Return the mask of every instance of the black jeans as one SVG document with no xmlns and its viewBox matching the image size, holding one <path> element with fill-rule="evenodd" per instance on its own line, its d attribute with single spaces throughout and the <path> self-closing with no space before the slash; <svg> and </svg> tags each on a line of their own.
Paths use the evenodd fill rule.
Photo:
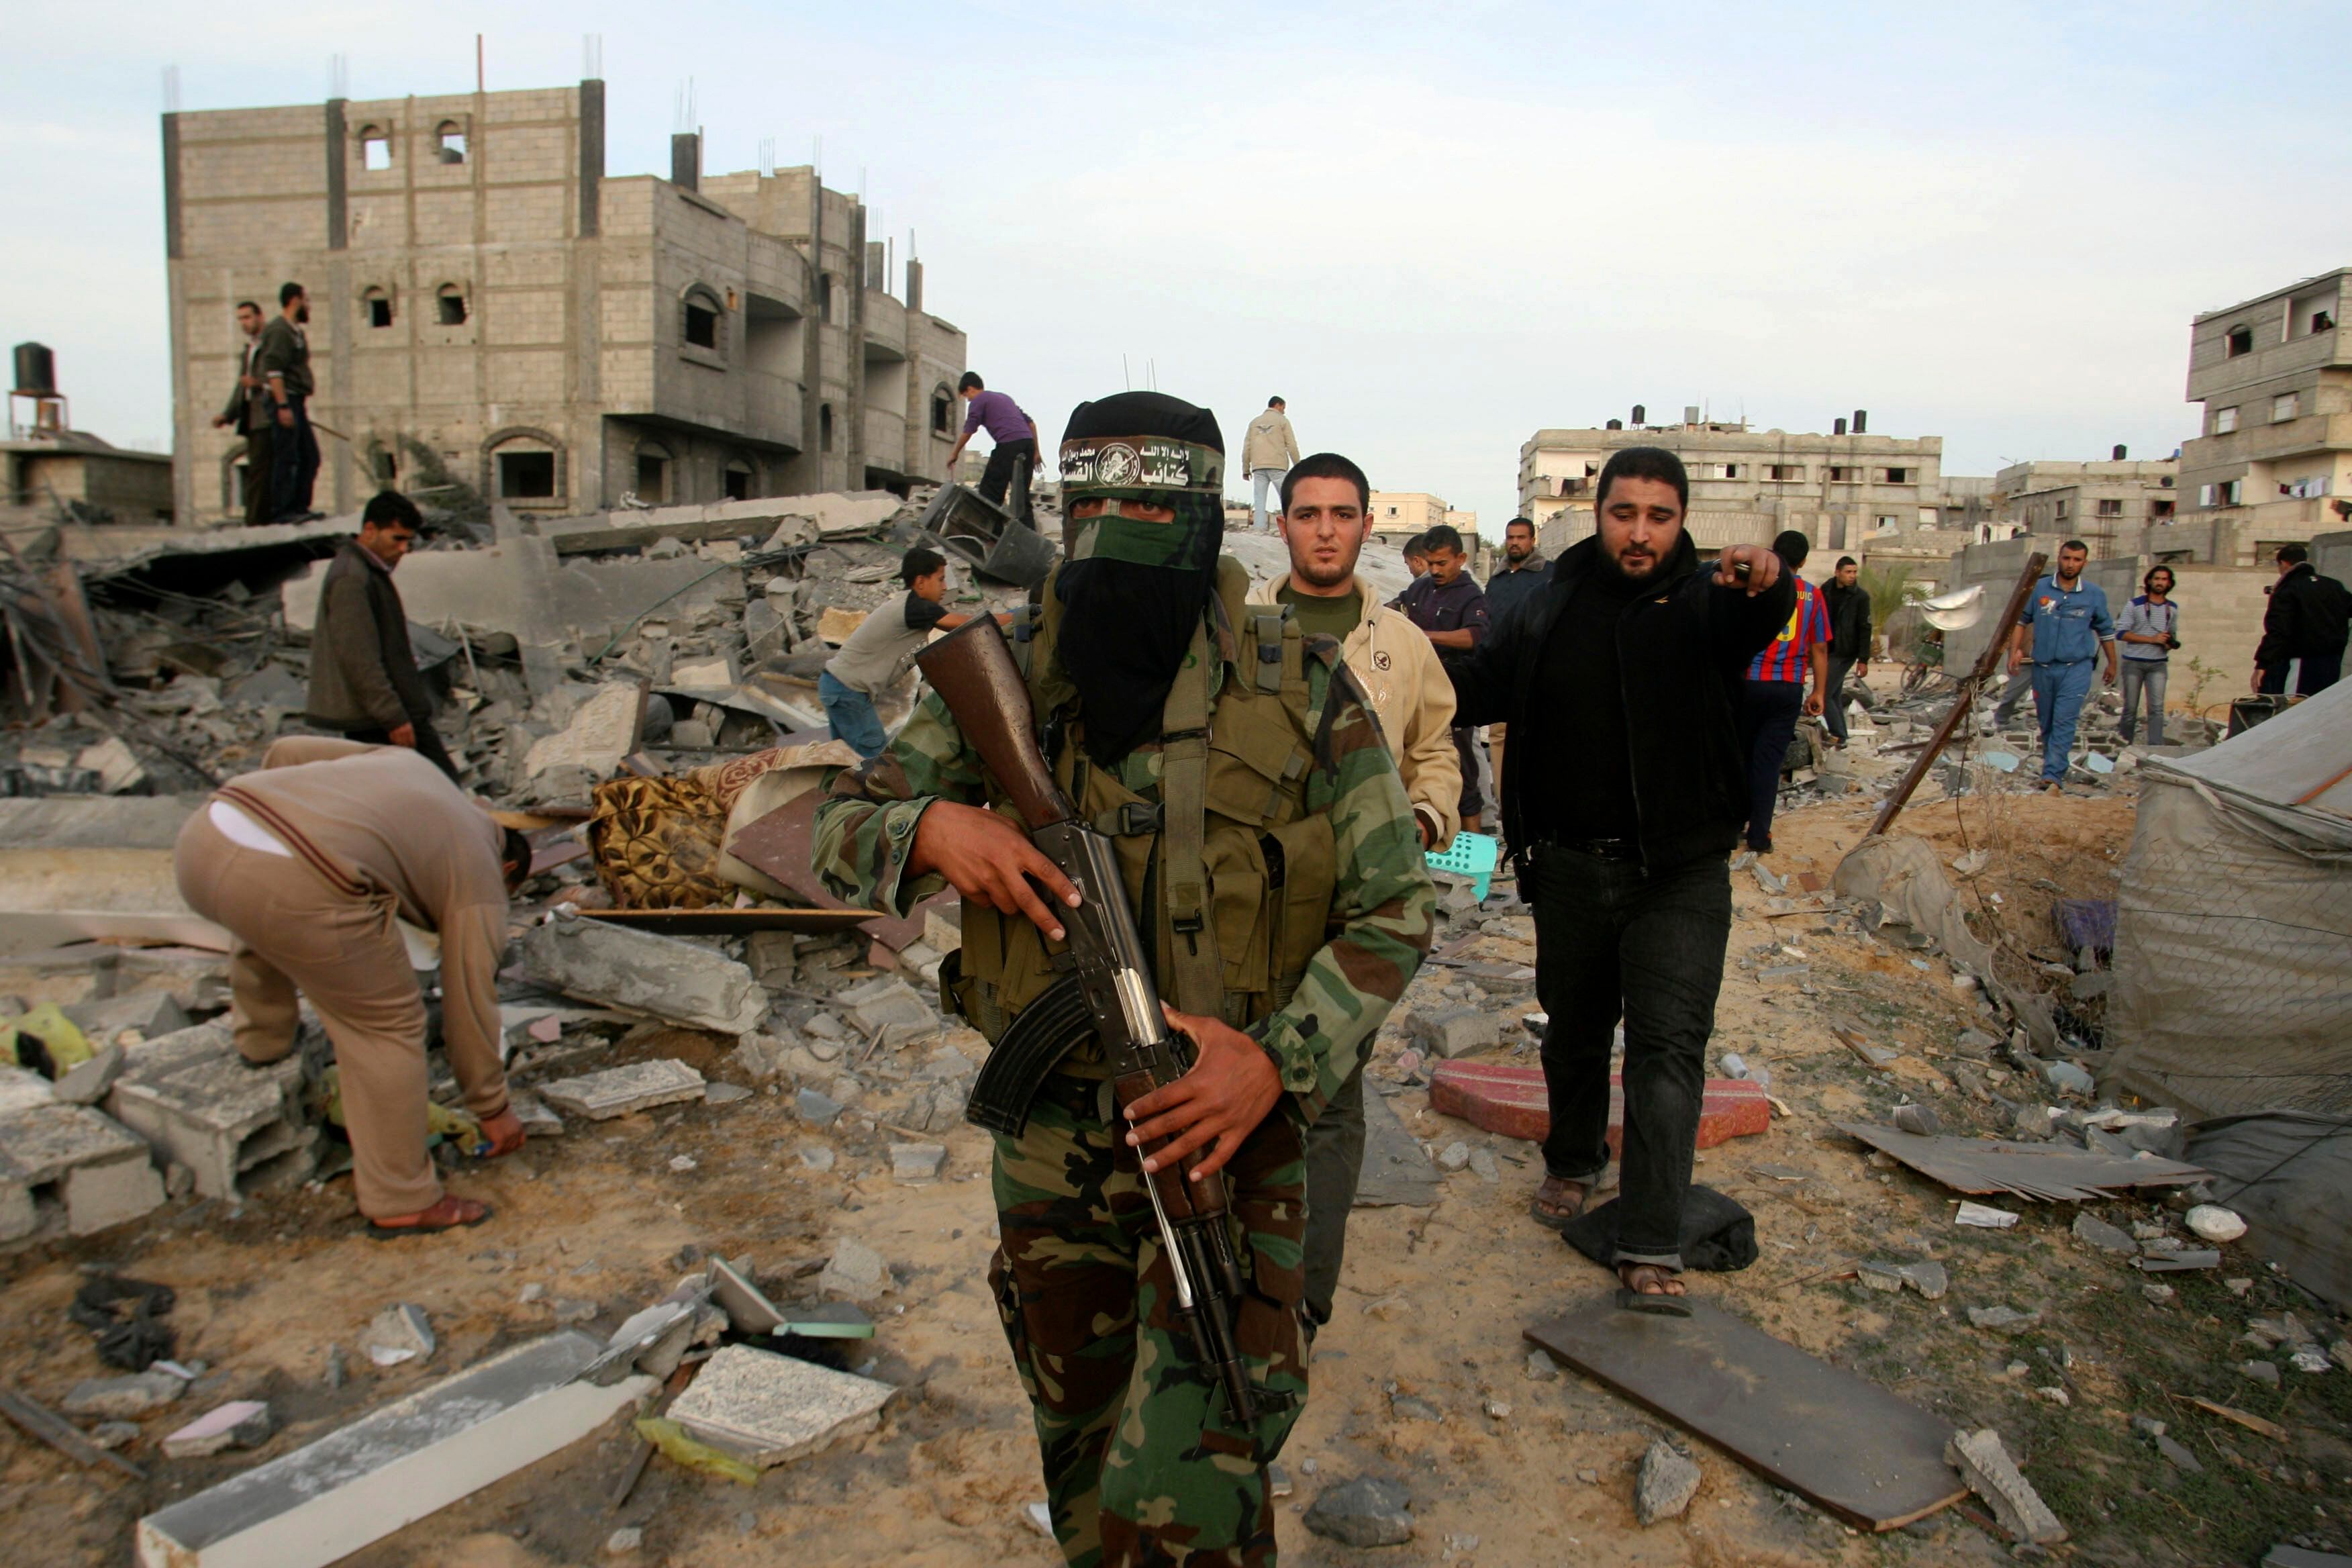
<svg viewBox="0 0 2352 1568">
<path fill-rule="evenodd" d="M 294 396 L 288 399 L 293 424 L 275 426 L 272 495 L 273 518 L 283 521 L 310 511 L 315 480 L 320 465 L 320 450 L 307 415 L 307 397 Z"/>
<path fill-rule="evenodd" d="M 2333 685 L 2341 678 L 2342 653 L 2330 657 L 2301 656 L 2297 661 L 2284 661 L 2263 668 L 2260 689 L 2263 694 L 2284 694 L 2288 662 L 2298 663 L 2296 692 L 2305 696 L 2315 695 Z"/>
<path fill-rule="evenodd" d="M 1465 820 L 1483 812 L 1484 799 L 1480 783 L 1479 754 L 1475 726 L 1456 726 L 1450 731 L 1457 753 L 1463 784 L 1457 805 L 1460 816 Z"/>
<path fill-rule="evenodd" d="M 1830 733 L 1841 742 L 1849 740 L 1848 726 L 1845 710 L 1844 683 L 1857 659 L 1832 655 L 1828 660 L 1824 690 L 1824 722 Z"/>
<path fill-rule="evenodd" d="M 455 783 L 461 783 L 455 763 L 428 719 L 411 720 L 415 752 L 431 761 Z M 393 745 L 389 731 L 382 729 L 346 731 L 346 739 L 368 744 Z"/>
<path fill-rule="evenodd" d="M 1305 1136 L 1307 1215 L 1303 1240 L 1305 1283 L 1304 1303 L 1313 1322 L 1318 1326 L 1329 1322 L 1344 1257 L 1347 1225 L 1360 1181 L 1367 1138 L 1362 1068 L 1360 1064 L 1328 1100 Z"/>
<path fill-rule="evenodd" d="M 1028 437 L 996 444 L 990 454 L 978 490 L 984 499 L 1005 508 L 1013 518 L 1034 527 L 1029 489 L 1037 458 L 1037 444 Z M 1019 493 L 1008 503 L 1007 497 L 1014 474 L 1016 458 L 1027 459 Z"/>
<path fill-rule="evenodd" d="M 1749 679 L 1745 684 L 1738 728 L 1741 747 L 1748 759 L 1750 802 L 1746 840 L 1750 848 L 1760 850 L 1769 844 L 1770 827 L 1783 765 L 1803 704 L 1803 682 Z"/>
<path fill-rule="evenodd" d="M 1549 1130 L 1542 1146 L 1546 1170 L 1552 1177 L 1591 1184 L 1606 1166 L 1612 1042 L 1621 1015 L 1626 1034 L 1618 1261 L 1682 1267 L 1677 1240 L 1702 1108 L 1706 1044 L 1711 1034 L 1732 918 L 1727 860 L 1712 854 L 1651 875 L 1635 860 L 1611 859 L 1546 843 L 1534 846 L 1528 870 L 1534 891 L 1538 998 L 1549 1018 L 1540 1052 L 1549 1102 Z"/>
</svg>

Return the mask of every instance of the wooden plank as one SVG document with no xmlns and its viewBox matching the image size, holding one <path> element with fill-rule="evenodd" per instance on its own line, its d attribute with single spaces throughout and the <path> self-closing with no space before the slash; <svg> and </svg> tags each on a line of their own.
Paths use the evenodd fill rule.
<svg viewBox="0 0 2352 1568">
<path fill-rule="evenodd" d="M 826 910 L 754 908 L 736 910 L 581 910 L 582 918 L 666 934 L 706 937 L 743 934 L 764 931 L 787 931 L 803 933 L 824 933 L 857 926 L 875 917 L 877 910 L 856 909 Z"/>
<path fill-rule="evenodd" d="M 2043 1201 L 2094 1201 L 2115 1197 L 2113 1189 L 2154 1185 L 2180 1185 L 2205 1179 L 2214 1173 L 2198 1166 L 2155 1158 L 2127 1159 L 2058 1144 L 1921 1136 L 1872 1124 L 1840 1122 L 1837 1129 L 1877 1149 L 1954 1191 L 1980 1194 L 2003 1192 Z"/>
<path fill-rule="evenodd" d="M 1905 1402 L 1860 1376 L 1830 1365 L 1706 1303 L 1694 1303 L 1692 1318 L 1680 1320 L 1625 1310 L 1607 1300 L 1528 1328 L 1525 1337 L 1641 1405 L 1728 1451 L 1758 1473 L 1861 1529 L 1883 1532 L 1915 1521 L 1965 1498 L 1968 1488 L 1942 1455 L 1955 1424 Z"/>
</svg>

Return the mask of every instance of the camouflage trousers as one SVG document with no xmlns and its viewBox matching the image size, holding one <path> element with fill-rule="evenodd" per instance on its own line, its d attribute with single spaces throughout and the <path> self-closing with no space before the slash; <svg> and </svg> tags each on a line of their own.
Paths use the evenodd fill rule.
<svg viewBox="0 0 2352 1568">
<path fill-rule="evenodd" d="M 1224 1172 L 1238 1258 L 1248 1287 L 1235 1317 L 1235 1338 L 1258 1395 L 1256 1418 L 1246 1429 L 1232 1424 L 1222 1385 L 1202 1367 L 1192 1335 L 1173 1311 L 1173 1284 L 1138 1163 L 1116 1131 L 1108 1081 L 1055 1072 L 1044 1083 L 1022 1138 L 998 1136 L 992 1179 L 1002 1233 L 990 1282 L 1034 1416 L 1055 1535 L 1069 1563 L 1087 1568 L 1152 1564 L 1270 1564 L 1276 1561 L 1275 1521 L 1265 1466 L 1276 1457 L 1305 1402 L 1307 1380 L 1301 1322 L 1305 1166 L 1300 1131 L 1277 1110 L 1246 1141 Z"/>
</svg>

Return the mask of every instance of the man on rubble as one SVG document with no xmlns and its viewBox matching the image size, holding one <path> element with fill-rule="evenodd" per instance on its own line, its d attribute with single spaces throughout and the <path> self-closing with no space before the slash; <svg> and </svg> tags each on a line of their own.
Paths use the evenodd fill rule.
<svg viewBox="0 0 2352 1568">
<path fill-rule="evenodd" d="M 509 1106 L 501 1060 L 497 969 L 507 942 L 508 897 L 528 874 L 532 852 L 521 834 L 499 826 L 415 751 L 315 737 L 287 737 L 271 745 L 260 771 L 230 781 L 185 823 L 175 847 L 176 882 L 190 909 L 235 935 L 230 964 L 236 1048 L 247 1062 L 264 1064 L 283 1058 L 296 1044 L 299 991 L 319 1014 L 333 1047 L 360 1211 L 379 1239 L 478 1225 L 493 1212 L 487 1205 L 444 1193 L 427 1150 L 426 1012 L 396 919 L 439 935 L 443 1045 L 467 1109 L 481 1124 L 484 1158 L 520 1148 L 525 1131 Z"/>
<path fill-rule="evenodd" d="M 1253 605 L 1284 605 L 1307 636 L 1328 636 L 1340 646 L 1349 672 L 1368 697 L 1398 766 L 1425 848 L 1444 849 L 1458 826 L 1461 778 L 1450 729 L 1455 705 L 1452 685 L 1429 639 L 1400 614 L 1375 602 L 1355 571 L 1370 527 L 1368 479 L 1357 464 L 1336 453 L 1318 453 L 1293 465 L 1282 482 L 1277 521 L 1289 554 L 1290 571 L 1252 591 Z M 1367 1138 L 1360 1063 L 1327 1103 L 1307 1137 L 1306 1305 L 1310 1332 L 1329 1321 Z"/>
<path fill-rule="evenodd" d="M 2058 792 L 2071 765 L 2071 751 L 2081 711 L 2090 693 L 2095 661 L 2104 652 L 2106 684 L 2116 683 L 2118 652 L 2113 618 L 2103 588 L 2083 579 L 2089 551 L 2081 540 L 2068 540 L 2059 547 L 2054 569 L 2033 585 L 2012 629 L 2008 670 L 2016 675 L 2021 664 L 2030 664 L 2042 752 L 2040 790 Z"/>
<path fill-rule="evenodd" d="M 1503 559 L 1491 574 L 1485 589 L 1490 621 L 1499 621 L 1538 591 L 1549 572 L 1549 562 L 1538 551 L 1535 526 L 1529 518 L 1515 517 L 1506 525 Z M 1487 726 L 1487 750 L 1499 798 L 1507 736 L 1507 725 L 1497 723 Z"/>
<path fill-rule="evenodd" d="M 323 579 L 313 633 L 307 715 L 311 722 L 363 743 L 393 745 L 418 751 L 457 784 L 457 769 L 432 724 L 434 704 L 412 651 L 404 609 L 391 575 L 422 531 L 422 517 L 413 501 L 393 490 L 373 496 L 363 510 L 360 534 L 341 544 Z"/>
<path fill-rule="evenodd" d="M 1427 637 L 1450 677 L 1463 667 L 1489 628 L 1490 616 L 1484 591 L 1466 570 L 1468 557 L 1459 531 L 1441 522 L 1418 538 L 1428 567 L 1399 596 L 1397 606 Z M 1462 781 L 1459 812 L 1463 830 L 1480 832 L 1483 795 L 1480 785 L 1476 726 L 1457 721 L 1454 733 Z"/>
<path fill-rule="evenodd" d="M 1872 603 L 1868 590 L 1859 583 L 1859 563 L 1851 555 L 1842 555 L 1835 563 L 1832 581 L 1821 589 L 1831 628 L 1827 650 L 1827 670 L 1823 713 L 1825 726 L 1836 747 L 1843 748 L 1849 741 L 1845 686 L 1849 675 L 1866 680 L 1873 640 Z"/>
<path fill-rule="evenodd" d="M 1116 1113 L 1102 1045 L 1088 1029 L 1042 1082 L 1020 1136 L 996 1135 L 993 1182 L 1002 1235 L 990 1281 L 1034 1415 L 1055 1534 L 1071 1563 L 1258 1564 L 1275 1560 L 1275 1522 L 1265 1471 L 1298 1415 L 1307 1387 L 1300 1315 L 1305 1130 L 1355 1068 L 1427 948 L 1433 901 L 1412 810 L 1369 708 L 1331 642 L 1306 637 L 1293 617 L 1250 614 L 1244 569 L 1220 556 L 1223 456 L 1214 416 L 1167 395 L 1141 391 L 1080 405 L 1066 426 L 1059 475 L 1071 518 L 1087 525 L 1074 556 L 1049 577 L 1022 656 L 1048 765 L 1081 816 L 1112 834 L 1166 1012 L 1195 1050 L 1186 1076 Z M 816 818 L 812 863 L 841 896 L 901 912 L 946 884 L 964 895 L 964 942 L 946 986 L 961 1012 L 995 1044 L 1053 984 L 1072 883 L 1031 843 L 941 699 L 930 693 L 881 758 L 840 776 Z M 1181 1161 L 1194 1180 L 1223 1172 L 1244 1284 L 1234 1331 L 1255 1395 L 1255 1419 L 1241 1424 L 1178 1320 L 1135 1145 L 1166 1136 L 1152 1167 Z"/>
<path fill-rule="evenodd" d="M 1747 665 L 1795 609 L 1793 574 L 1769 550 L 1733 545 L 1706 568 L 1684 526 L 1689 483 L 1680 458 L 1659 447 L 1626 447 L 1612 455 L 1597 482 L 1597 531 L 1560 556 L 1540 593 L 1498 626 L 1454 677 L 1462 722 L 1508 721 L 1512 729 L 1502 815 L 1522 894 L 1535 908 L 1538 998 L 1549 1018 L 1540 1052 L 1551 1112 L 1533 1218 L 1556 1230 L 1580 1215 L 1606 1172 L 1612 1031 L 1622 1016 L 1625 1028 L 1622 1210 L 1614 1260 L 1627 1308 L 1683 1311 L 1679 1235 L 1701 1110 L 1705 1061 L 1732 916 L 1727 858 L 1748 813 L 1745 763 L 1735 723 Z"/>
<path fill-rule="evenodd" d="M 852 745 L 861 758 L 870 760 L 880 753 L 887 743 L 875 700 L 898 683 L 934 631 L 953 632 L 971 617 L 946 610 L 947 564 L 941 553 L 919 546 L 905 552 L 898 572 L 905 592 L 871 611 L 845 640 L 820 674 L 817 689 L 835 738 Z M 1011 617 L 999 616 L 1000 625 Z"/>
<path fill-rule="evenodd" d="M 957 395 L 968 403 L 966 424 L 946 459 L 944 473 L 953 483 L 958 459 L 972 436 L 985 426 L 993 443 L 978 490 L 983 499 L 1006 509 L 1012 518 L 1034 527 L 1029 492 L 1041 447 L 1034 421 L 1006 394 L 988 390 L 978 373 L 967 371 L 960 378 Z M 1018 468 L 1019 491 L 1007 500 Z"/>
<path fill-rule="evenodd" d="M 273 411 L 255 366 L 265 321 L 260 305 L 248 300 L 236 306 L 236 320 L 245 340 L 239 353 L 239 371 L 224 408 L 213 420 L 215 428 L 235 428 L 246 441 L 243 493 L 246 523 L 250 526 L 273 521 L 275 424 Z"/>
<path fill-rule="evenodd" d="M 1298 446 L 1287 417 L 1286 400 L 1278 395 L 1270 398 L 1265 411 L 1250 423 L 1245 435 L 1243 472 L 1249 477 L 1253 489 L 1253 529 L 1259 533 L 1275 531 L 1268 520 L 1266 501 L 1269 491 L 1280 488 L 1285 472 L 1298 460 Z"/>
<path fill-rule="evenodd" d="M 1752 658 L 1739 708 L 1740 732 L 1748 767 L 1749 805 L 1746 832 L 1747 847 L 1759 855 L 1772 852 L 1770 829 L 1787 756 L 1800 716 L 1820 716 L 1824 707 L 1832 626 L 1821 592 L 1797 573 L 1809 556 L 1810 542 L 1803 532 L 1790 529 L 1776 536 L 1771 552 L 1784 564 L 1797 592 L 1797 604 L 1778 636 Z"/>
<path fill-rule="evenodd" d="M 312 510 L 313 490 L 320 456 L 307 408 L 315 385 L 307 338 L 310 308 L 304 285 L 289 280 L 280 289 L 280 315 L 264 327 L 254 354 L 253 368 L 266 388 L 267 417 L 273 423 L 272 521 L 291 523 L 311 521 L 320 515 Z"/>
<path fill-rule="evenodd" d="M 2278 546 L 2273 558 L 2279 575 L 2264 614 L 2263 636 L 2256 650 L 2252 690 L 2256 693 L 2284 694 L 2290 668 L 2296 669 L 2296 692 L 2313 696 L 2339 680 L 2352 620 L 2352 594 L 2337 580 L 2318 574 L 2304 543 L 2291 542 Z"/>
</svg>

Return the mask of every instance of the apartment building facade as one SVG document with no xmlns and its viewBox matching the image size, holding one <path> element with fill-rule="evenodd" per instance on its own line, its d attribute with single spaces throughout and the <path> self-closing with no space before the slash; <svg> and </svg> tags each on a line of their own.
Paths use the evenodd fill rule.
<svg viewBox="0 0 2352 1568">
<path fill-rule="evenodd" d="M 1610 456 L 1625 447 L 1655 445 L 1681 458 L 1691 479 L 1686 524 L 1696 545 L 1708 552 L 1740 543 L 1769 544 L 1780 532 L 1792 529 L 1806 534 L 1816 549 L 1852 550 L 1875 531 L 1937 525 L 1944 506 L 1940 437 L 1901 438 L 1866 434 L 1866 412 L 1837 420 L 1831 435 L 1753 430 L 1745 423 L 1701 421 L 1696 412 L 1682 424 L 1660 426 L 1611 420 L 1601 428 L 1538 430 L 1522 447 L 1518 478 L 1520 512 L 1534 521 L 1549 552 L 1593 532 L 1595 486 Z"/>
<path fill-rule="evenodd" d="M 2350 268 L 2315 277 L 2221 310 L 2201 313 L 2192 323 L 2187 399 L 2203 405 L 2200 435 L 2181 447 L 2179 523 L 2199 526 L 2212 534 L 2209 559 L 2223 563 L 2265 563 L 2277 545 L 2342 529 L 2352 515 L 2352 336 L 2344 326 Z"/>
<path fill-rule="evenodd" d="M 881 486 L 940 478 L 959 422 L 952 387 L 965 363 L 965 335 L 923 309 L 921 266 L 910 258 L 898 296 L 862 204 L 803 168 L 703 177 L 698 135 L 674 137 L 671 175 L 606 176 L 604 83 L 593 79 L 564 88 L 166 114 L 163 125 L 178 514 L 183 523 L 234 518 L 241 503 L 243 440 L 210 426 L 239 364 L 234 306 L 251 299 L 274 314 L 282 281 L 305 284 L 321 450 L 320 510 L 346 511 L 384 484 L 433 499 L 465 488 L 524 511 L 574 512 L 637 499 L 656 505 Z"/>
<path fill-rule="evenodd" d="M 2178 459 L 2133 460 L 2118 447 L 2110 461 L 2038 460 L 2006 466 L 1993 477 L 1991 502 L 1998 519 L 2017 524 L 2026 532 L 2054 539 L 2081 538 L 2094 559 L 2138 553 L 2143 529 L 2171 525 L 2179 502 Z"/>
</svg>

